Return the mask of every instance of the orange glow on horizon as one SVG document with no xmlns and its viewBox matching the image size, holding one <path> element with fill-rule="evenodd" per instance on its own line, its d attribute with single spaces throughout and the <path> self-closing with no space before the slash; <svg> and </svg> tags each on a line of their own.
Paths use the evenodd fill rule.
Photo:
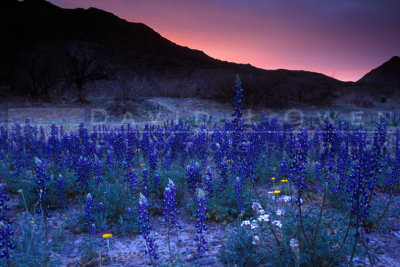
<svg viewBox="0 0 400 267">
<path fill-rule="evenodd" d="M 158 31 L 156 27 L 152 28 L 157 32 L 167 39 L 170 40 L 179 45 L 202 51 L 209 56 L 220 60 L 243 64 L 250 64 L 255 67 L 268 70 L 284 69 L 293 70 L 302 70 L 321 73 L 327 76 L 343 81 L 356 81 L 362 78 L 367 73 L 365 69 L 343 69 L 321 68 L 315 67 L 310 64 L 306 67 L 302 64 L 294 64 L 288 59 L 278 55 L 274 54 L 271 55 L 265 52 L 261 52 L 258 50 L 253 50 L 231 51 L 235 49 L 228 49 L 231 40 L 226 40 L 218 42 L 210 42 L 210 39 L 202 36 L 197 36 L 193 37 L 183 33 L 172 30 L 162 30 Z M 247 42 L 243 41 L 237 40 L 236 45 L 245 47 Z M 164 35 L 160 33 L 164 31 Z"/>
<path fill-rule="evenodd" d="M 187 0 L 150 0 L 146 1 L 130 0 L 49 0 L 54 4 L 67 8 L 88 8 L 93 6 L 111 12 L 127 21 L 144 23 L 169 40 L 177 44 L 202 51 L 211 57 L 231 62 L 248 64 L 265 69 L 278 69 L 301 70 L 318 72 L 343 81 L 357 81 L 372 69 L 377 67 L 395 55 L 400 55 L 400 37 L 396 29 L 400 22 L 397 10 L 400 10 L 400 2 L 382 5 L 376 1 L 354 1 L 340 0 L 332 1 L 262 0 L 247 1 L 243 0 L 205 0 L 201 1 Z"/>
</svg>

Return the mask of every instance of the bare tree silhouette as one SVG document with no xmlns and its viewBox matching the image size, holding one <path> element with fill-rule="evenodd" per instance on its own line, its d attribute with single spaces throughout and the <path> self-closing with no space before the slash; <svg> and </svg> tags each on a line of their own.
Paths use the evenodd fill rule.
<svg viewBox="0 0 400 267">
<path fill-rule="evenodd" d="M 57 65 L 53 56 L 52 52 L 41 49 L 39 50 L 31 51 L 21 54 L 18 60 L 18 65 L 21 70 L 26 73 L 30 84 L 30 100 L 50 100 L 49 91 L 52 88 L 57 85 L 60 80 L 60 74 L 58 70 Z"/>
<path fill-rule="evenodd" d="M 89 83 L 101 80 L 106 80 L 110 78 L 110 74 L 106 67 L 97 60 L 95 56 L 91 55 L 87 49 L 75 50 L 68 54 L 68 76 L 71 83 L 74 84 L 78 92 L 78 97 L 77 101 L 81 103 L 88 103 L 89 101 L 83 97 L 83 93 L 85 86 Z"/>
</svg>

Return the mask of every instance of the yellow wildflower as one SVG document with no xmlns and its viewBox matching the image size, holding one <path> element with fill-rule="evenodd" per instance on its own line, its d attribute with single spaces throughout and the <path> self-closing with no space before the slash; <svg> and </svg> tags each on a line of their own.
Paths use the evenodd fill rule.
<svg viewBox="0 0 400 267">
<path fill-rule="evenodd" d="M 22 189 L 20 189 L 19 188 L 18 193 L 21 193 L 22 191 Z"/>
<path fill-rule="evenodd" d="M 112 238 L 112 234 L 108 233 L 104 234 L 101 236 L 106 239 L 111 238 Z"/>
<path fill-rule="evenodd" d="M 138 148 L 137 147 L 136 152 L 140 152 L 140 148 Z"/>
<path fill-rule="evenodd" d="M 287 182 L 289 181 L 287 179 L 284 179 L 280 181 L 284 183 Z"/>
<path fill-rule="evenodd" d="M 30 221 L 31 224 L 35 224 L 35 222 L 34 221 Z"/>
<path fill-rule="evenodd" d="M 40 189 L 40 193 L 43 193 L 43 191 L 44 190 Z"/>
<path fill-rule="evenodd" d="M 141 164 L 139 165 L 141 166 L 145 166 L 145 164 L 143 163 Z"/>
<path fill-rule="evenodd" d="M 275 180 L 275 177 L 272 177 L 271 180 Z"/>
<path fill-rule="evenodd" d="M 275 194 L 280 194 L 282 192 L 280 190 L 276 190 L 272 192 Z"/>
</svg>

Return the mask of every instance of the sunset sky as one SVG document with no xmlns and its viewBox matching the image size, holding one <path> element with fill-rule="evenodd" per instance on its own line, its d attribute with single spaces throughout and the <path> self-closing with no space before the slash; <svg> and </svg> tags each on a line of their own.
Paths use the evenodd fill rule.
<svg viewBox="0 0 400 267">
<path fill-rule="evenodd" d="M 141 0 L 50 0 L 56 5 L 67 8 L 84 7 L 96 7 L 113 13 L 120 17 L 132 22 L 141 22 L 149 26 L 166 38 L 178 44 L 203 51 L 209 55 L 219 59 L 241 63 L 249 63 L 257 67 L 268 69 L 298 69 L 319 72 L 338 79 L 348 81 L 356 81 L 369 71 L 396 55 L 400 55 L 400 0 Z"/>
</svg>

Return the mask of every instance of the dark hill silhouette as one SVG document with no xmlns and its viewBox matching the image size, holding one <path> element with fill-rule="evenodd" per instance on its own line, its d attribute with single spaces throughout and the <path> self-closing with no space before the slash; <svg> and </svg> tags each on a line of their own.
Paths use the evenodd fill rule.
<svg viewBox="0 0 400 267">
<path fill-rule="evenodd" d="M 203 52 L 178 45 L 168 40 L 144 24 L 128 22 L 108 12 L 94 8 L 84 9 L 63 9 L 43 0 L 27 0 L 20 2 L 13 0 L 0 0 L 0 80 L 10 85 L 12 94 L 28 95 L 32 87 L 46 87 L 45 93 L 49 91 L 51 96 L 74 92 L 74 84 L 68 80 L 68 58 L 75 53 L 88 53 L 93 61 L 106 67 L 112 79 L 90 83 L 86 87 L 87 94 L 98 96 L 118 96 L 123 98 L 133 94 L 143 96 L 205 97 L 226 100 L 232 99 L 232 88 L 236 74 L 240 75 L 245 88 L 245 99 L 248 103 L 275 106 L 282 106 L 294 104 L 325 105 L 346 93 L 349 87 L 360 87 L 359 84 L 342 82 L 319 73 L 303 71 L 277 70 L 263 70 L 247 64 L 238 64 L 214 59 Z"/>
<path fill-rule="evenodd" d="M 380 66 L 372 70 L 360 79 L 359 82 L 364 83 L 383 83 L 400 84 L 400 57 L 396 56 L 395 56 L 391 58 L 391 59 L 384 63 Z"/>
<path fill-rule="evenodd" d="M 372 70 L 363 77 L 356 83 L 359 87 L 363 88 L 363 92 L 369 95 L 376 99 L 379 98 L 381 102 L 385 102 L 389 99 L 392 99 L 398 103 L 398 99 L 400 95 L 400 57 L 394 56 L 389 60 L 378 67 Z"/>
</svg>

